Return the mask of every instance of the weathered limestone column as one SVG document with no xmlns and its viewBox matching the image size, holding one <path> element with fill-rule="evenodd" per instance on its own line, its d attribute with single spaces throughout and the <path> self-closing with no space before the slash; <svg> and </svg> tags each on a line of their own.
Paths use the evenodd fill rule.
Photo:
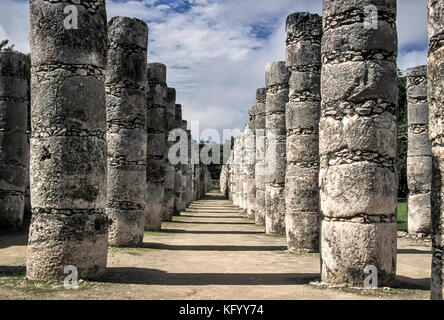
<svg viewBox="0 0 444 320">
<path fill-rule="evenodd" d="M 256 90 L 255 124 L 255 136 L 256 140 L 255 147 L 256 145 L 255 180 L 256 191 L 255 202 L 255 221 L 260 224 L 265 224 L 265 170 L 266 166 L 265 161 L 265 138 L 266 110 L 265 106 L 266 102 L 266 88 L 260 88 Z"/>
<path fill-rule="evenodd" d="M 228 177 L 227 188 L 228 193 L 227 195 L 229 200 L 232 202 L 233 188 L 233 168 L 234 154 L 232 149 L 231 152 L 228 162 Z"/>
<path fill-rule="evenodd" d="M 184 211 L 186 209 L 188 200 L 187 191 L 187 181 L 189 173 L 189 164 L 187 163 L 182 163 L 180 164 L 181 168 L 181 172 L 182 174 L 181 178 L 182 184 L 180 207 L 180 211 Z M 187 122 L 186 120 L 182 120 L 182 124 L 181 128 L 185 133 L 187 130 Z M 187 136 L 187 146 L 188 144 L 188 134 Z M 187 153 L 188 155 L 189 147 L 188 149 Z"/>
<path fill-rule="evenodd" d="M 286 121 L 287 137 L 286 152 L 287 160 L 285 185 L 286 197 L 286 230 L 288 249 L 294 251 L 319 252 L 320 219 L 319 206 L 319 118 L 321 101 L 320 88 L 322 18 L 316 14 L 298 12 L 288 16 L 286 26 L 286 63 L 288 70 L 292 72 L 289 84 L 289 101 L 286 106 Z"/>
<path fill-rule="evenodd" d="M 322 100 L 320 127 L 320 207 L 323 218 L 321 229 L 321 264 L 322 281 L 329 284 L 346 284 L 363 287 L 366 276 L 364 270 L 370 265 L 378 268 L 378 285 L 388 285 L 396 273 L 397 228 L 396 224 L 398 179 L 397 162 L 397 71 L 396 67 L 397 45 L 396 18 L 396 0 L 381 1 L 377 0 L 324 0 L 323 23 L 321 92 Z"/>
<path fill-rule="evenodd" d="M 26 63 L 24 54 L 13 52 L 0 52 L 0 229 L 14 229 L 22 226 L 25 202 L 26 177 L 28 166 L 28 144 L 27 131 L 28 115 L 27 117 L 28 89 Z"/>
<path fill-rule="evenodd" d="M 165 178 L 165 174 L 166 162 L 165 158 L 166 144 L 166 111 L 165 102 L 167 97 L 166 74 L 166 65 L 159 63 L 149 63 L 147 75 L 147 101 L 146 105 L 147 133 L 147 145 L 146 178 L 147 179 L 146 190 L 145 231 L 159 231 L 161 227 L 164 204 Z"/>
<path fill-rule="evenodd" d="M 193 201 L 199 200 L 198 199 L 199 181 L 198 176 L 199 178 L 199 165 L 193 162 L 192 163 L 192 170 L 193 176 L 192 174 L 193 196 Z M 192 139 L 191 144 L 193 152 L 195 152 L 195 149 L 198 153 L 199 148 L 197 143 L 196 140 Z M 197 161 L 195 160 L 194 160 L 195 162 Z"/>
<path fill-rule="evenodd" d="M 286 123 L 285 106 L 288 101 L 290 73 L 287 69 L 284 61 L 268 63 L 266 69 L 266 84 L 267 88 L 266 101 L 266 145 L 265 150 L 267 167 L 266 172 L 265 201 L 266 201 L 265 224 L 266 234 L 281 234 L 285 233 L 285 182 L 286 160 Z"/>
<path fill-rule="evenodd" d="M 163 221 L 171 221 L 174 214 L 174 180 L 175 168 L 170 162 L 168 158 L 168 154 L 169 150 L 173 143 L 168 140 L 169 133 L 175 128 L 175 113 L 176 91 L 174 88 L 168 88 L 168 91 L 166 101 L 166 110 L 165 114 L 166 120 L 166 143 L 165 156 L 166 162 L 165 179 L 165 183 L 164 200 L 165 204 L 163 212 Z"/>
<path fill-rule="evenodd" d="M 241 135 L 241 166 L 240 170 L 241 170 L 239 178 L 240 178 L 241 194 L 241 202 L 240 206 L 242 210 L 242 213 L 246 215 L 247 213 L 247 191 L 248 187 L 247 176 L 247 171 L 246 150 L 246 131 L 248 127 L 247 125 Z"/>
<path fill-rule="evenodd" d="M 193 191 L 192 182 L 193 176 L 191 160 L 192 156 L 192 152 L 191 148 L 192 144 L 192 139 L 191 130 L 186 130 L 188 139 L 188 162 L 186 166 L 186 207 L 190 206 L 193 200 L 192 189 Z"/>
<path fill-rule="evenodd" d="M 32 121 L 31 156 L 30 160 L 32 216 L 28 245 L 27 278 L 34 280 L 61 280 L 65 278 L 64 267 L 71 265 L 76 267 L 80 278 L 94 278 L 104 271 L 107 259 L 108 219 L 106 212 L 106 166 L 107 156 L 105 95 L 104 80 L 107 57 L 107 25 L 105 1 L 82 1 L 80 5 L 75 5 L 78 15 L 78 30 L 65 28 L 65 1 L 32 0 L 30 4 L 30 40 L 32 67 L 31 87 L 32 99 L 31 117 Z"/>
<path fill-rule="evenodd" d="M 249 109 L 250 120 L 245 133 L 245 151 L 246 163 L 247 199 L 246 204 L 248 217 L 255 218 L 256 185 L 255 180 L 255 166 L 256 146 L 255 127 L 256 107 L 254 106 Z"/>
<path fill-rule="evenodd" d="M 229 162 L 222 166 L 220 177 L 220 192 L 225 196 L 226 196 L 228 200 L 229 189 Z"/>
<path fill-rule="evenodd" d="M 429 134 L 432 145 L 433 162 L 432 177 L 432 191 L 431 195 L 432 209 L 431 213 L 432 219 L 432 254 L 431 299 L 436 300 L 442 300 L 444 295 L 444 263 L 443 259 L 444 247 L 444 216 L 443 211 L 444 185 L 443 181 L 444 171 L 444 141 L 442 133 L 444 132 L 444 53 L 444 3 L 439 0 L 429 0 L 428 5 L 428 23 L 429 43 L 428 74 L 427 85 L 428 91 L 429 113 Z"/>
<path fill-rule="evenodd" d="M 242 132 L 239 137 L 237 141 L 237 173 L 236 178 L 237 200 L 239 208 L 243 209 L 244 198 L 243 173 L 243 162 L 244 158 L 243 139 L 243 133 L 245 132 Z"/>
<path fill-rule="evenodd" d="M 432 177 L 432 158 L 431 145 L 428 133 L 428 115 L 427 92 L 427 66 L 421 66 L 407 70 L 407 89 L 408 111 L 408 132 L 409 138 L 407 164 L 407 180 L 409 189 L 408 204 L 408 232 L 412 234 L 419 234 L 426 235 L 431 233 L 431 204 L 430 196 Z"/>
<path fill-rule="evenodd" d="M 180 214 L 182 210 L 181 206 L 182 200 L 182 166 L 179 162 L 179 164 L 175 165 L 174 184 L 174 191 L 175 195 L 174 204 L 174 215 L 180 215 Z M 182 108 L 180 104 L 176 104 L 175 107 L 175 129 L 182 129 Z"/>
<path fill-rule="evenodd" d="M 200 181 L 199 176 L 200 178 L 200 166 L 199 164 L 195 164 L 194 166 L 193 164 L 194 169 L 193 182 L 194 189 L 193 192 L 193 196 L 195 201 L 199 200 Z"/>
<path fill-rule="evenodd" d="M 239 165 L 240 158 L 239 141 L 239 137 L 235 139 L 233 147 L 233 172 L 232 191 L 233 189 L 232 201 L 235 206 L 239 206 L 239 194 L 238 185 Z"/>
<path fill-rule="evenodd" d="M 105 83 L 106 97 L 108 160 L 107 182 L 108 186 L 106 211 L 110 220 L 108 233 L 109 245 L 118 247 L 139 246 L 143 243 L 145 216 L 146 182 L 146 158 L 147 142 L 145 105 L 146 101 L 147 53 L 148 29 L 147 25 L 139 19 L 123 17 L 113 17 L 108 24 L 108 45 L 109 43 L 107 74 Z"/>
</svg>

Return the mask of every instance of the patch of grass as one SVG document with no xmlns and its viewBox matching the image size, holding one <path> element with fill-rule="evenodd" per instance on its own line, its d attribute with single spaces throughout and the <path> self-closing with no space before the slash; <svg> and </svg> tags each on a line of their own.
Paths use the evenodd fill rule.
<svg viewBox="0 0 444 320">
<path fill-rule="evenodd" d="M 27 292 L 58 292 L 66 290 L 63 282 L 59 281 L 45 281 L 29 280 L 24 276 L 9 276 L 7 277 L 0 277 L 0 286 Z M 83 290 L 90 288 L 93 284 L 89 282 L 79 282 L 78 284 L 79 288 L 74 291 Z"/>
<path fill-rule="evenodd" d="M 407 231 L 407 203 L 405 202 L 399 202 L 398 205 L 398 231 Z"/>
</svg>

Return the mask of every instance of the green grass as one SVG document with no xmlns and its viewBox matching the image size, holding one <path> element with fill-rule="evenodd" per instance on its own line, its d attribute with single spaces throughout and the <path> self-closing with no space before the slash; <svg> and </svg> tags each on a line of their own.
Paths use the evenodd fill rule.
<svg viewBox="0 0 444 320">
<path fill-rule="evenodd" d="M 399 202 L 398 205 L 398 231 L 407 231 L 407 203 L 405 202 Z"/>
</svg>

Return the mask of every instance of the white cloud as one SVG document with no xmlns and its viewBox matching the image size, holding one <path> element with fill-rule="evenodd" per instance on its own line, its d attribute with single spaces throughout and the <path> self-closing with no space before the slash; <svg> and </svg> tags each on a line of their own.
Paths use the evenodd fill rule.
<svg viewBox="0 0 444 320">
<path fill-rule="evenodd" d="M 9 39 L 15 46 L 16 51 L 29 52 L 28 30 L 29 26 L 29 6 L 28 1 L 25 2 L 21 0 L 2 0 L 0 4 L 0 39 Z"/>
<path fill-rule="evenodd" d="M 427 64 L 427 60 L 428 50 L 426 49 L 424 50 L 413 50 L 402 54 L 398 59 L 398 66 L 401 70 L 405 71 L 408 68 L 417 67 L 415 66 L 425 65 Z"/>
<path fill-rule="evenodd" d="M 177 89 L 177 102 L 182 104 L 184 117 L 188 120 L 199 120 L 201 129 L 208 127 L 219 129 L 228 128 L 243 128 L 248 119 L 248 110 L 255 102 L 255 89 L 264 86 L 264 71 L 266 63 L 284 59 L 285 41 L 284 26 L 287 15 L 296 11 L 307 11 L 321 14 L 322 0 L 207 0 L 181 0 L 168 2 L 157 0 L 107 0 L 108 19 L 116 15 L 135 17 L 145 20 L 149 26 L 149 61 L 165 63 L 168 67 L 168 85 Z M 399 67 L 403 69 L 413 66 L 426 63 L 427 51 L 427 0 L 398 0 Z M 18 50 L 28 52 L 28 0 L 0 0 L 0 39 L 8 37 Z M 265 39 L 262 34 L 268 35 Z"/>
</svg>

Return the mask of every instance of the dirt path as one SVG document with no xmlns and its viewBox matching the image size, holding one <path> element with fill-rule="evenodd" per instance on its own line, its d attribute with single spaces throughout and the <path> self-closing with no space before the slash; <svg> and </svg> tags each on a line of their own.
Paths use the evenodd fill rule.
<svg viewBox="0 0 444 320">
<path fill-rule="evenodd" d="M 297 255 L 286 251 L 285 237 L 264 235 L 264 228 L 239 215 L 239 210 L 217 193 L 210 193 L 205 200 L 197 201 L 171 223 L 163 223 L 163 233 L 146 233 L 143 248 L 131 249 L 110 248 L 107 273 L 100 282 L 83 282 L 78 290 L 67 290 L 59 283 L 29 282 L 24 279 L 26 256 L 26 232 L 0 235 L 0 299 L 218 299 L 356 299 L 429 299 L 430 249 L 423 244 L 403 239 L 399 239 L 398 267 L 399 288 L 389 290 L 361 291 L 351 289 L 325 289 L 310 285 L 310 281 L 319 280 L 319 254 Z"/>
</svg>

